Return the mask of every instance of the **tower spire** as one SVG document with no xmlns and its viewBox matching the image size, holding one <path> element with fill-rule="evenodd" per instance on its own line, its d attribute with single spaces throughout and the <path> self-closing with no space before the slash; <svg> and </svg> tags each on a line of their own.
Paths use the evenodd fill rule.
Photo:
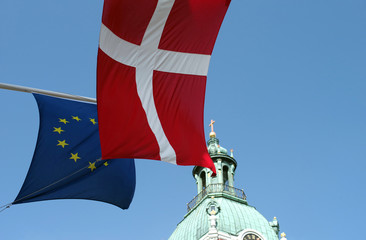
<svg viewBox="0 0 366 240">
<path fill-rule="evenodd" d="M 212 119 L 209 125 L 211 127 L 211 131 L 209 135 L 211 139 L 212 138 L 215 138 L 216 137 L 216 133 L 214 131 L 214 126 L 212 125 L 216 122 L 213 120 Z"/>
<path fill-rule="evenodd" d="M 248 204 L 244 190 L 240 189 L 234 187 L 234 177 L 237 163 L 233 156 L 233 150 L 229 151 L 220 145 L 219 139 L 216 136 L 213 125 L 216 122 L 212 119 L 208 126 L 211 127 L 210 137 L 207 142 L 207 150 L 216 168 L 217 173 L 214 177 L 210 169 L 199 166 L 195 166 L 191 172 L 195 180 L 197 190 L 197 194 L 187 205 L 187 213 L 179 224 L 169 240 L 195 240 L 199 239 L 204 240 L 234 239 L 279 240 L 278 234 L 279 230 L 279 225 L 276 217 L 271 223 L 266 219 L 253 207 Z M 288 240 L 284 238 L 280 240 Z"/>
</svg>

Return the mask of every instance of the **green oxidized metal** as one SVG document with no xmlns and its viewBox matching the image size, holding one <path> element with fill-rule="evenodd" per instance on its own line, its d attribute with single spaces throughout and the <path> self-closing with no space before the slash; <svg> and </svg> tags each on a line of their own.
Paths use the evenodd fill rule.
<svg viewBox="0 0 366 240">
<path fill-rule="evenodd" d="M 209 239 L 207 235 L 215 231 L 219 239 L 238 239 L 237 237 L 243 236 L 247 230 L 256 233 L 265 240 L 278 240 L 279 225 L 276 217 L 273 222 L 267 221 L 256 209 L 248 204 L 243 190 L 234 187 L 234 175 L 237 164 L 232 154 L 229 156 L 226 149 L 220 146 L 215 133 L 211 131 L 208 143 L 208 151 L 215 164 L 217 172 L 217 176 L 212 176 L 212 172 L 208 168 L 195 167 L 192 172 L 197 184 L 198 195 L 187 204 L 188 213 L 184 217 L 168 240 L 190 240 Z M 210 216 L 214 216 L 214 228 L 210 223 Z"/>
</svg>

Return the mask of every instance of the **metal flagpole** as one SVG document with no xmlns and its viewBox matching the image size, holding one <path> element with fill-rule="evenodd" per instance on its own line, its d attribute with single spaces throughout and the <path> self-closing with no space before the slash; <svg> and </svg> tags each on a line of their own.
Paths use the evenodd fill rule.
<svg viewBox="0 0 366 240">
<path fill-rule="evenodd" d="M 92 98 L 74 95 L 63 93 L 50 91 L 39 89 L 31 88 L 22 86 L 14 85 L 10 84 L 0 83 L 0 88 L 10 90 L 24 92 L 33 93 L 37 93 L 51 96 L 64 98 L 67 99 L 77 100 L 82 101 L 96 103 L 96 99 Z"/>
</svg>

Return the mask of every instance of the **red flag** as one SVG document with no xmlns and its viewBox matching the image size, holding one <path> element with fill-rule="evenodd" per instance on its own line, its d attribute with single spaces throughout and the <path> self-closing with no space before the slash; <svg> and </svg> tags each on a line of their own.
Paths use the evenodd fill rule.
<svg viewBox="0 0 366 240">
<path fill-rule="evenodd" d="M 209 168 L 215 173 L 215 167 L 207 151 L 204 134 L 203 121 L 204 99 L 207 74 L 210 58 L 217 35 L 230 1 L 226 0 L 105 0 L 104 5 L 98 55 L 97 78 L 97 93 L 99 125 L 103 159 L 120 158 L 142 158 L 159 160 L 180 165 L 195 165 Z"/>
</svg>

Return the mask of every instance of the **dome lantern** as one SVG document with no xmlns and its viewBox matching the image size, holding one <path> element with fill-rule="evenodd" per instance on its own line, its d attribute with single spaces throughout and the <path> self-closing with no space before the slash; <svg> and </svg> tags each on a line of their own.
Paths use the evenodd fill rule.
<svg viewBox="0 0 366 240">
<path fill-rule="evenodd" d="M 255 208 L 247 203 L 246 196 L 243 189 L 234 188 L 234 176 L 237 165 L 237 163 L 233 156 L 232 149 L 229 156 L 227 150 L 221 146 L 216 134 L 213 130 L 213 124 L 216 122 L 212 120 L 209 126 L 211 127 L 210 137 L 207 143 L 207 149 L 216 168 L 217 175 L 213 176 L 210 169 L 197 166 L 194 167 L 192 173 L 196 181 L 198 194 L 187 204 L 187 213 L 168 240 L 245 240 L 249 239 L 270 240 L 278 240 L 279 224 L 275 217 L 271 223 L 264 218 Z"/>
</svg>

